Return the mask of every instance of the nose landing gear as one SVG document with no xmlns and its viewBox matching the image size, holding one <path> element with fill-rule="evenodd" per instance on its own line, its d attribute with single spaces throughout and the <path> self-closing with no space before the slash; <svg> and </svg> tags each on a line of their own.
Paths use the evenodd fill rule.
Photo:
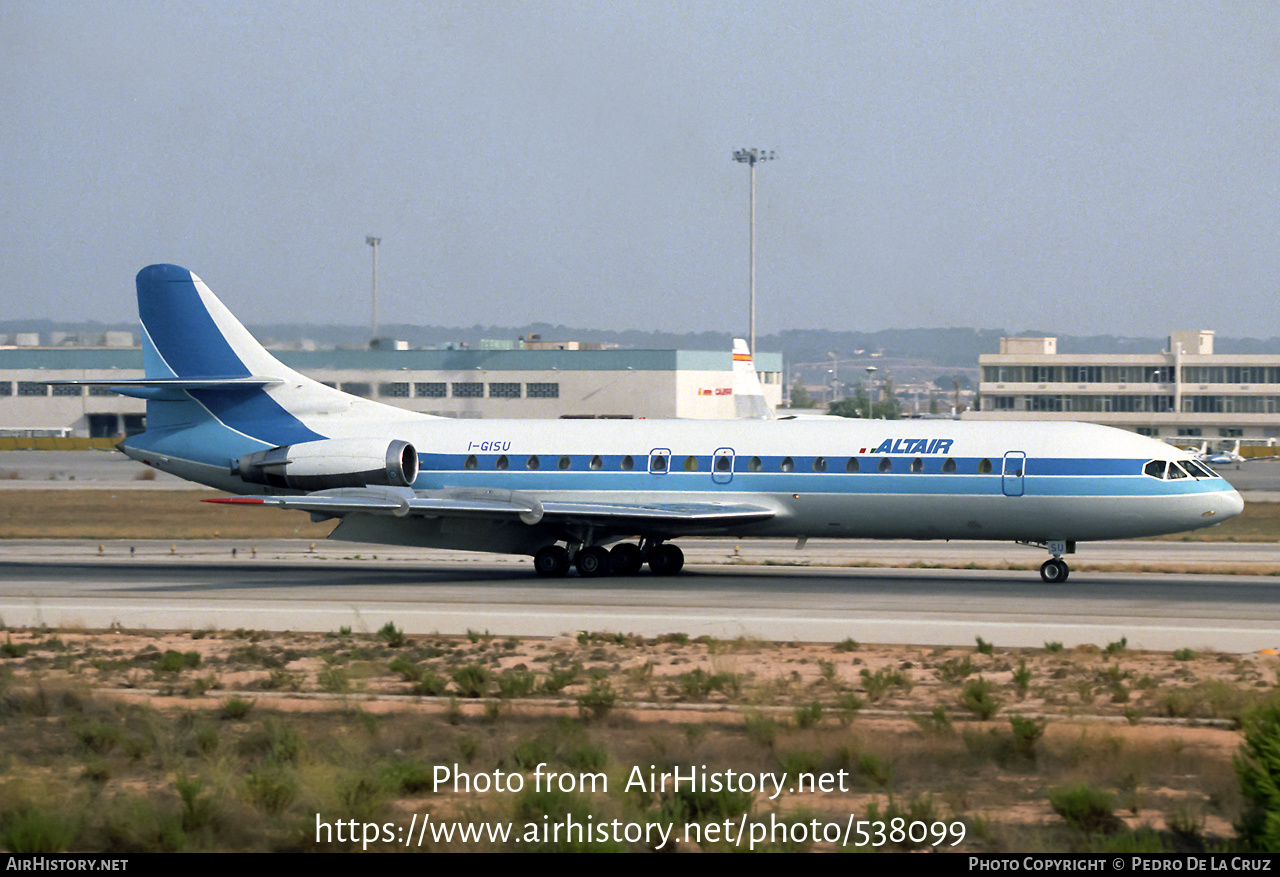
<svg viewBox="0 0 1280 877">
<path fill-rule="evenodd" d="M 1057 584 L 1065 582 L 1069 578 L 1070 570 L 1068 565 L 1060 556 L 1066 553 L 1074 553 L 1075 543 L 1063 540 L 1049 540 L 1043 545 L 1053 556 L 1040 567 L 1041 580 L 1049 584 Z"/>
<path fill-rule="evenodd" d="M 1065 582 L 1069 576 L 1070 570 L 1068 564 L 1059 558 L 1055 557 L 1047 561 L 1041 566 L 1040 571 L 1041 578 L 1045 583 L 1054 584 Z"/>
</svg>

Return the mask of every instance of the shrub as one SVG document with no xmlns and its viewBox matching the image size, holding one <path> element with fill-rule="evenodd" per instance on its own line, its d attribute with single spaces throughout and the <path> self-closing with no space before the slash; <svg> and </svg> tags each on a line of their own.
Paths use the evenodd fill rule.
<svg viewBox="0 0 1280 877">
<path fill-rule="evenodd" d="M 821 721 L 823 710 L 821 705 L 818 701 L 814 701 L 810 704 L 796 707 L 794 711 L 796 726 L 801 729 L 808 729 L 817 726 Z"/>
<path fill-rule="evenodd" d="M 965 655 L 962 659 L 954 659 L 947 661 L 935 668 L 935 674 L 943 683 L 952 683 L 959 682 L 973 673 L 976 669 L 969 655 Z"/>
<path fill-rule="evenodd" d="M 584 718 L 589 717 L 599 720 L 605 717 L 615 705 L 617 700 L 617 694 L 612 688 L 608 681 L 598 681 L 592 683 L 588 691 L 578 697 L 577 702 L 580 712 Z"/>
<path fill-rule="evenodd" d="M 1182 648 L 1174 651 L 1173 654 L 1174 659 L 1180 661 L 1188 661 L 1193 660 L 1197 657 L 1197 653 L 1193 650 L 1189 648 Z"/>
<path fill-rule="evenodd" d="M 1013 733 L 1015 753 L 1029 761 L 1035 761 L 1035 744 L 1043 735 L 1047 724 L 1045 720 L 1036 721 L 1019 715 L 1010 715 L 1009 719 Z"/>
<path fill-rule="evenodd" d="M 256 699 L 245 699 L 237 696 L 233 696 L 222 702 L 221 707 L 225 718 L 232 720 L 240 720 L 246 717 L 252 710 L 256 704 Z"/>
<path fill-rule="evenodd" d="M 28 653 L 30 646 L 27 644 L 12 644 L 11 637 L 7 637 L 5 644 L 0 644 L 0 656 L 7 657 L 23 657 Z"/>
<path fill-rule="evenodd" d="M 1012 679 L 1019 698 L 1024 699 L 1028 693 L 1029 685 L 1032 675 L 1031 671 L 1026 666 L 1026 661 L 1022 659 L 1017 670 L 1013 672 Z"/>
<path fill-rule="evenodd" d="M 317 681 L 322 691 L 334 694 L 344 694 L 350 691 L 350 680 L 348 672 L 344 668 L 333 666 L 326 666 L 319 672 Z"/>
<path fill-rule="evenodd" d="M 866 669 L 861 670 L 860 674 L 869 700 L 874 702 L 883 697 L 890 687 L 896 686 L 901 688 L 908 693 L 914 685 L 910 677 L 899 671 L 882 668 L 873 673 Z"/>
<path fill-rule="evenodd" d="M 1122 828 L 1122 822 L 1113 814 L 1114 796 L 1087 783 L 1081 783 L 1073 786 L 1056 788 L 1049 791 L 1049 798 L 1052 808 L 1071 826 L 1087 833 L 1099 832 L 1108 834 Z"/>
<path fill-rule="evenodd" d="M 402 656 L 398 656 L 390 662 L 389 668 L 391 672 L 399 674 L 405 682 L 415 682 L 422 677 L 423 668 Z"/>
<path fill-rule="evenodd" d="M 979 653 L 988 656 L 992 656 L 994 653 L 994 646 L 992 643 L 985 641 L 982 637 L 978 636 L 976 639 L 976 648 Z"/>
<path fill-rule="evenodd" d="M 1266 851 L 1280 850 L 1280 707 L 1272 705 L 1256 711 L 1246 717 L 1244 727 L 1244 742 L 1233 759 L 1242 794 L 1247 804 L 1237 828 L 1240 837 L 1249 848 Z"/>
<path fill-rule="evenodd" d="M 457 686 L 459 694 L 464 697 L 475 698 L 483 696 L 487 691 L 491 676 L 487 668 L 479 664 L 470 664 L 457 669 L 453 674 L 453 680 Z"/>
<path fill-rule="evenodd" d="M 442 696 L 447 689 L 448 680 L 431 671 L 424 671 L 415 683 L 412 690 L 415 695 L 428 696 Z"/>
<path fill-rule="evenodd" d="M 855 640 L 851 638 L 847 638 L 836 644 L 835 650 L 839 652 L 850 652 L 858 650 L 860 648 L 860 644 Z"/>
<path fill-rule="evenodd" d="M 543 690 L 549 694 L 555 694 L 560 692 L 569 685 L 574 683 L 582 665 L 576 663 L 568 668 L 554 669 L 543 683 Z"/>
<path fill-rule="evenodd" d="M 378 637 L 384 641 L 390 648 L 398 648 L 404 646 L 407 641 L 406 637 L 402 630 L 396 627 L 392 621 L 388 621 L 378 632 Z"/>
<path fill-rule="evenodd" d="M 772 749 L 776 742 L 779 731 L 779 725 L 775 720 L 756 711 L 752 710 L 747 713 L 744 718 L 744 726 L 748 739 Z"/>
<path fill-rule="evenodd" d="M 980 676 L 964 685 L 961 701 L 964 707 L 974 713 L 982 720 L 990 719 L 1002 707 L 1002 702 L 993 696 L 992 691 L 994 685 Z"/>
<path fill-rule="evenodd" d="M 536 682 L 536 677 L 532 672 L 515 670 L 511 670 L 497 677 L 497 682 L 499 690 L 499 696 L 505 698 L 523 698 L 533 692 Z"/>
</svg>

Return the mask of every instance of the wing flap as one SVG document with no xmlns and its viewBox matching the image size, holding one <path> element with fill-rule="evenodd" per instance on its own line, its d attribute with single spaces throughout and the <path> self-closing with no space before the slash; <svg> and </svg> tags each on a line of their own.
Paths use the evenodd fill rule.
<svg viewBox="0 0 1280 877">
<path fill-rule="evenodd" d="M 205 499 L 210 503 L 258 505 L 301 510 L 320 515 L 368 514 L 436 518 L 517 518 L 530 525 L 546 522 L 613 525 L 723 527 L 759 522 L 775 517 L 774 509 L 751 504 L 702 502 L 640 503 L 544 500 L 514 491 L 500 490 L 473 490 L 423 494 L 404 488 L 366 487 L 329 490 L 298 496 L 242 496 Z"/>
</svg>

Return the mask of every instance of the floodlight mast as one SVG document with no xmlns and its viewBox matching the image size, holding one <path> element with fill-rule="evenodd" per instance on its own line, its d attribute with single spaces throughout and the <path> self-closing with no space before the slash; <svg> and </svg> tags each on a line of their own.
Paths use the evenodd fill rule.
<svg viewBox="0 0 1280 877">
<path fill-rule="evenodd" d="M 372 247 L 372 302 L 371 325 L 371 343 L 377 339 L 379 330 L 378 319 L 377 283 L 378 277 L 378 247 L 381 242 L 380 237 L 366 236 L 366 244 Z"/>
<path fill-rule="evenodd" d="M 753 359 L 756 354 L 755 321 L 755 166 L 758 162 L 776 159 L 776 153 L 772 150 L 751 148 L 736 150 L 733 154 L 734 161 L 748 165 L 750 170 L 750 214 L 749 277 L 749 341 Z"/>
</svg>

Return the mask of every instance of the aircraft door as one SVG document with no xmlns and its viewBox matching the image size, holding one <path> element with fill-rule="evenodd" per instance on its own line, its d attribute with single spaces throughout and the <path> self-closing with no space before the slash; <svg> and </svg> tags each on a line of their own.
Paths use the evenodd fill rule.
<svg viewBox="0 0 1280 877">
<path fill-rule="evenodd" d="M 713 482 L 719 484 L 726 484 L 731 482 L 733 476 L 734 452 L 732 448 L 720 448 L 714 452 L 712 464 L 712 472 Z"/>
<path fill-rule="evenodd" d="M 1022 496 L 1024 492 L 1024 483 L 1026 459 L 1026 452 L 1012 451 L 1004 454 L 1002 478 L 1002 490 L 1005 496 Z"/>
</svg>

